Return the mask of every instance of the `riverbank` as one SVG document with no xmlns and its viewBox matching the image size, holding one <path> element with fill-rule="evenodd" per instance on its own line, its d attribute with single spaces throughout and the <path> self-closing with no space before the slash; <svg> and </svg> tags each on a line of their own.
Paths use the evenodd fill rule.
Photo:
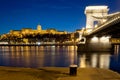
<svg viewBox="0 0 120 80">
<path fill-rule="evenodd" d="M 9 67 L 2 67 L 1 65 L 0 70 L 0 80 L 120 80 L 120 74 L 117 73 L 107 69 L 90 68 L 78 68 L 77 72 L 77 76 L 70 76 L 69 73 L 69 68 L 57 67 L 52 67 L 36 68 L 25 68 Z"/>
</svg>

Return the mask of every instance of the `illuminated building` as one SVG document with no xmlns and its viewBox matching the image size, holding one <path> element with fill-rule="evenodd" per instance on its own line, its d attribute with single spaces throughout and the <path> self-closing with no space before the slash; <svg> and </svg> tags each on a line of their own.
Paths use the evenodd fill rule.
<svg viewBox="0 0 120 80">
<path fill-rule="evenodd" d="M 37 29 L 35 30 L 34 30 L 30 28 L 24 28 L 20 30 L 9 30 L 11 31 L 7 34 L 5 34 L 1 35 L 1 39 L 0 40 L 3 41 L 7 41 L 9 43 L 29 43 L 44 42 L 45 41 L 50 42 L 57 41 L 58 42 L 62 42 L 68 39 L 66 36 L 68 36 L 68 33 L 65 31 L 57 31 L 56 29 L 52 28 L 46 30 L 42 30 L 42 29 L 41 25 L 37 25 Z"/>
<path fill-rule="evenodd" d="M 65 31 L 58 31 L 55 29 L 51 28 L 46 30 L 42 30 L 42 29 L 41 25 L 37 25 L 37 29 L 35 30 L 34 30 L 30 28 L 24 28 L 21 30 L 12 30 L 8 33 L 13 35 L 24 34 L 22 35 L 29 34 L 67 34 L 67 32 Z"/>
</svg>

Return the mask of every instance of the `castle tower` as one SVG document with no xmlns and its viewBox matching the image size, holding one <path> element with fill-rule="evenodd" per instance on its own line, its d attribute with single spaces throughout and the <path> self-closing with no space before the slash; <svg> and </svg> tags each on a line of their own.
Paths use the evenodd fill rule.
<svg viewBox="0 0 120 80">
<path fill-rule="evenodd" d="M 108 15 L 108 10 L 109 12 L 108 6 L 87 6 L 85 10 L 86 18 L 86 28 L 87 32 L 89 32 L 93 30 L 96 25 L 96 24 L 100 24 L 106 21 L 108 19 L 103 17 Z M 98 18 L 97 19 L 97 17 L 98 17 Z M 102 18 L 101 19 L 101 17 L 102 17 Z"/>
<path fill-rule="evenodd" d="M 42 29 L 41 25 L 37 25 L 37 30 L 41 31 Z"/>
</svg>

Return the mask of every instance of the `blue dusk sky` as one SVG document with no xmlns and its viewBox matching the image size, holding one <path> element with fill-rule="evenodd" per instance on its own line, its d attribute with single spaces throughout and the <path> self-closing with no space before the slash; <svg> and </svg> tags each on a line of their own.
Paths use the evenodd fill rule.
<svg viewBox="0 0 120 80">
<path fill-rule="evenodd" d="M 73 32 L 77 29 L 82 29 L 80 28 L 85 27 L 86 23 L 86 18 L 84 12 L 86 6 L 104 5 L 106 5 L 108 6 L 110 10 L 109 13 L 111 13 L 115 12 L 120 11 L 120 0 L 0 0 L 0 34 L 7 33 L 11 30 L 20 30 L 23 28 L 29 28 L 36 29 L 36 27 L 39 23 L 42 27 L 42 29 L 54 28 L 60 31 L 64 31 Z"/>
</svg>

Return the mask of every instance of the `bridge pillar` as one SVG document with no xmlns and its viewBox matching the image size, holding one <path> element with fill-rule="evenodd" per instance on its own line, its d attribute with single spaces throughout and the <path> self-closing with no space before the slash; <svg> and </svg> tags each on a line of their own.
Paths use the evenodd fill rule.
<svg viewBox="0 0 120 80">
<path fill-rule="evenodd" d="M 109 10 L 107 6 L 87 6 L 85 10 L 86 18 L 86 28 L 87 32 L 93 31 L 92 30 L 95 26 L 104 22 L 108 19 L 104 18 L 104 16 L 108 15 L 108 10 Z M 101 17 L 103 18 L 100 18 Z"/>
<path fill-rule="evenodd" d="M 92 38 L 88 38 L 87 37 L 86 42 L 85 44 L 79 44 L 78 47 L 78 51 L 110 51 L 112 46 L 109 40 L 109 38 L 105 37 L 90 37 Z"/>
</svg>

